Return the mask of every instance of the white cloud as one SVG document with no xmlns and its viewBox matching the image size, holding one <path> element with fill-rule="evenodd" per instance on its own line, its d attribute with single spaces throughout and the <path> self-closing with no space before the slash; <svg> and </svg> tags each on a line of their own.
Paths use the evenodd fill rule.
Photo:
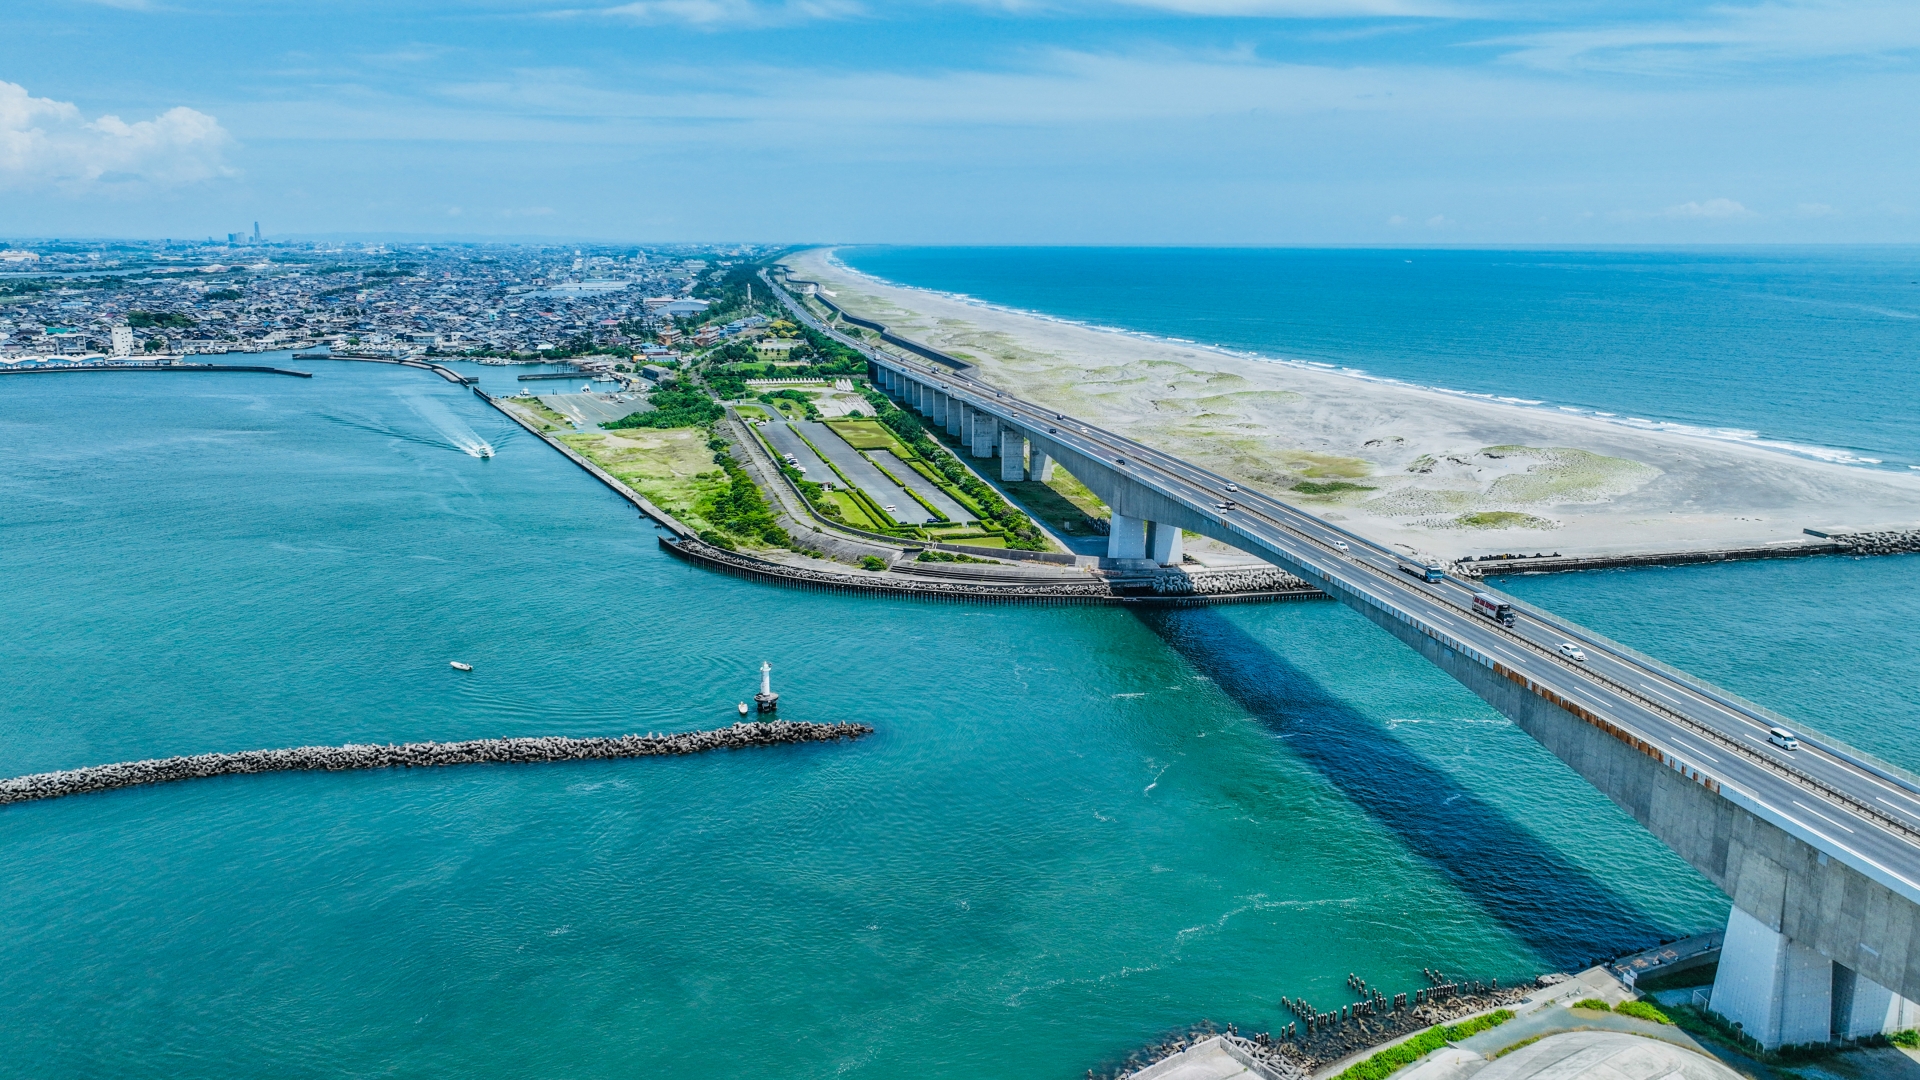
<svg viewBox="0 0 1920 1080">
<path fill-rule="evenodd" d="M 1122 5 L 1197 16 L 1259 18 L 1450 17 L 1462 17 L 1468 13 L 1462 6 L 1438 0 L 1116 0 Z"/>
<path fill-rule="evenodd" d="M 1737 201 L 1725 198 L 1715 198 L 1703 202 L 1693 201 L 1668 207 L 1661 211 L 1661 216 L 1678 219 L 1733 219 L 1759 216 Z"/>
<path fill-rule="evenodd" d="M 151 119 L 129 123 L 110 113 L 88 121 L 76 105 L 47 98 L 34 98 L 20 85 L 0 81 L 0 189 L 60 189 L 73 192 L 179 186 L 233 174 L 222 158 L 232 139 L 215 118 L 189 108 L 175 107 Z"/>
<path fill-rule="evenodd" d="M 1878 58 L 1893 61 L 1920 48 L 1920 6 L 1905 0 L 1790 0 L 1746 6 L 1719 5 L 1692 19 L 1554 31 L 1494 39 L 1478 44 L 1517 47 L 1505 57 L 1508 61 L 1549 70 L 1589 70 L 1672 74 L 1789 61 Z"/>
<path fill-rule="evenodd" d="M 850 0 L 786 0 L 780 3 L 760 3 L 753 0 L 633 0 L 628 3 L 606 8 L 590 10 L 575 9 L 557 13 L 563 15 L 599 14 L 649 24 L 677 24 L 702 29 L 728 29 L 773 26 L 820 19 L 848 17 L 863 12 L 861 5 Z"/>
</svg>

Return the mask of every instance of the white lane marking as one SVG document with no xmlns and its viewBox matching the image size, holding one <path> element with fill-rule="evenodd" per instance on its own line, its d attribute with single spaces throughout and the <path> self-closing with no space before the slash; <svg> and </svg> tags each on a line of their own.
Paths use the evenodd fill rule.
<svg viewBox="0 0 1920 1080">
<path fill-rule="evenodd" d="M 1851 834 L 1854 830 L 1797 800 L 1792 800 L 1794 805 Z"/>
<path fill-rule="evenodd" d="M 1880 802 L 1896 811 L 1916 820 L 1920 820 L 1920 815 L 1916 815 L 1911 811 L 1897 805 L 1882 797 L 1876 797 L 1876 801 Z"/>
<path fill-rule="evenodd" d="M 1692 752 L 1700 755 L 1717 764 L 1720 763 L 1718 758 L 1702 748 L 1694 747 Z"/>
</svg>

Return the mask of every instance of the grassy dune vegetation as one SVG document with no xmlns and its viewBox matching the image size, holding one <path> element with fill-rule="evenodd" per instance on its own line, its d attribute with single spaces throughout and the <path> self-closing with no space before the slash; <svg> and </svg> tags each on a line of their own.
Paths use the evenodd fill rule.
<svg viewBox="0 0 1920 1080">
<path fill-rule="evenodd" d="M 636 428 L 604 433 L 577 433 L 559 435 L 562 441 L 659 506 L 696 529 L 713 527 L 714 523 L 703 519 L 697 509 L 701 502 L 729 486 L 726 474 L 715 462 L 705 429 L 690 427 L 660 429 Z"/>
</svg>

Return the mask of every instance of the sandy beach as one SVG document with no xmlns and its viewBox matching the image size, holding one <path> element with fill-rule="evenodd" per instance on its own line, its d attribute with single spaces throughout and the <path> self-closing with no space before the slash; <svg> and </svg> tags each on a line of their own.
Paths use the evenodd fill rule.
<svg viewBox="0 0 1920 1080">
<path fill-rule="evenodd" d="M 983 381 L 1154 445 L 1402 549 L 1448 559 L 1500 553 L 1591 555 L 1808 543 L 1803 528 L 1912 528 L 1920 524 L 1920 475 L 1824 462 L 1740 442 L 1625 426 L 1603 420 L 1364 378 L 1311 366 L 1247 358 L 1193 345 L 1059 321 L 878 281 L 838 263 L 827 249 L 812 249 L 785 260 L 796 278 L 820 282 L 845 309 L 976 363 Z"/>
</svg>

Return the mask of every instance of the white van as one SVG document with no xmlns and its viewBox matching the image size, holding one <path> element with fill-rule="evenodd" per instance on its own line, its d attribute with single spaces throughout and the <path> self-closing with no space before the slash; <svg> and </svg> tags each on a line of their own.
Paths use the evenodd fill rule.
<svg viewBox="0 0 1920 1080">
<path fill-rule="evenodd" d="M 1786 750 L 1791 751 L 1799 749 L 1800 743 L 1796 736 L 1789 730 L 1776 726 L 1769 729 L 1768 741 L 1773 744 Z"/>
</svg>

